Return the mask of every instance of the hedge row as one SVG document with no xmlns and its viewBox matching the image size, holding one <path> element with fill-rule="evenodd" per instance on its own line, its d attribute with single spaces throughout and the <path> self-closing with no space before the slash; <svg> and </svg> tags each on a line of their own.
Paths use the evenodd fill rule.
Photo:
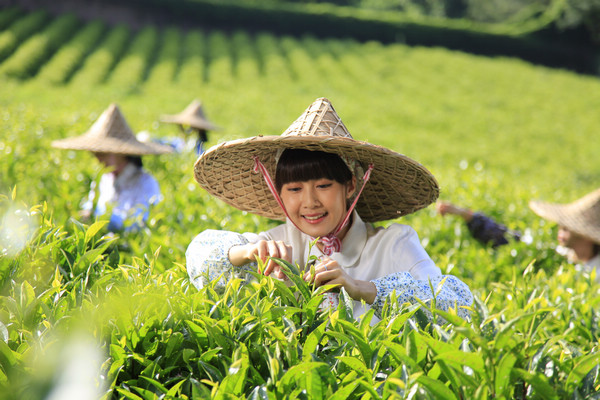
<svg viewBox="0 0 600 400">
<path fill-rule="evenodd" d="M 16 51 L 2 66 L 0 72 L 9 76 L 21 79 L 27 78 L 33 76 L 50 55 L 57 49 L 62 46 L 67 39 L 78 29 L 79 21 L 73 14 L 67 14 L 53 20 L 51 24 L 43 31 L 31 37 L 19 47 Z"/>
<path fill-rule="evenodd" d="M 87 86 L 101 83 L 106 79 L 125 51 L 130 41 L 131 32 L 126 26 L 120 25 L 110 30 L 108 34 L 100 44 L 99 48 L 95 50 L 90 56 L 86 58 L 81 68 L 73 79 L 72 84 L 77 86 L 83 84 Z"/>
<path fill-rule="evenodd" d="M 67 81 L 74 72 L 81 64 L 90 51 L 100 39 L 105 32 L 106 28 L 105 24 L 100 21 L 95 21 L 86 25 L 67 43 L 61 47 L 48 63 L 43 66 L 39 74 L 40 79 L 55 84 L 61 84 Z"/>
<path fill-rule="evenodd" d="M 42 29 L 48 18 L 48 13 L 42 10 L 37 11 L 29 14 L 24 18 L 20 18 L 6 29 L 0 33 L 0 61 L 4 60 L 7 57 L 13 52 L 20 42 L 37 31 Z M 2 15 L 6 15 L 4 11 Z"/>
<path fill-rule="evenodd" d="M 384 43 L 401 42 L 409 45 L 436 46 L 489 56 L 507 56 L 520 58 L 534 63 L 554 67 L 566 68 L 583 73 L 598 73 L 597 49 L 590 45 L 559 42 L 540 34 L 522 35 L 507 27 L 478 25 L 465 20 L 447 20 L 427 18 L 420 20 L 408 19 L 399 14 L 387 13 L 321 4 L 302 5 L 255 2 L 236 3 L 213 0 L 181 0 L 176 2 L 163 0 L 129 0 L 128 5 L 146 14 L 153 14 L 162 21 L 176 21 L 180 24 L 208 27 L 247 29 L 258 31 L 266 30 L 280 34 L 301 35 L 310 33 L 319 37 L 350 37 L 361 41 L 376 40 Z M 115 0 L 99 0 L 105 3 L 116 4 Z"/>
</svg>

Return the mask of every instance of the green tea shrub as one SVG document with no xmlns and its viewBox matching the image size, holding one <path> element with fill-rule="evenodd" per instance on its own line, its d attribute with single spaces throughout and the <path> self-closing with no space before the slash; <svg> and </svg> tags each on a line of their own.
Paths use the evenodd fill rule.
<svg viewBox="0 0 600 400">
<path fill-rule="evenodd" d="M 66 41 L 67 37 L 73 33 L 77 28 L 79 22 L 74 15 L 68 14 L 55 19 L 46 30 L 32 37 L 28 40 L 8 59 L 3 63 L 0 72 L 9 76 L 22 79 L 34 75 L 46 59 L 60 46 Z"/>
<path fill-rule="evenodd" d="M 217 31 L 208 34 L 207 41 L 208 48 L 207 57 L 207 78 L 218 88 L 226 89 L 232 86 L 233 82 L 232 81 L 234 68 L 233 64 L 231 42 L 228 36 L 226 36 L 223 32 Z"/>
<path fill-rule="evenodd" d="M 260 71 L 259 58 L 255 47 L 254 40 L 245 31 L 236 31 L 232 36 L 232 45 L 234 50 L 235 75 L 238 80 L 244 81 L 257 80 L 260 76 Z"/>
<path fill-rule="evenodd" d="M 171 84 L 174 80 L 177 72 L 182 45 L 182 34 L 177 28 L 168 28 L 159 35 L 160 39 L 160 46 L 158 50 L 158 54 L 154 62 L 150 64 L 148 79 L 148 85 L 155 85 L 160 87 Z"/>
<path fill-rule="evenodd" d="M 107 27 L 100 21 L 96 21 L 85 25 L 70 42 L 60 47 L 59 51 L 52 58 L 43 68 L 38 75 L 39 79 L 55 84 L 62 84 L 67 81 L 82 62 L 85 57 L 100 39 Z"/>
<path fill-rule="evenodd" d="M 273 35 L 268 33 L 262 32 L 255 37 L 256 46 L 261 62 L 263 72 L 263 76 L 269 77 L 274 80 L 281 82 L 283 80 L 290 80 L 290 74 L 294 74 L 289 65 L 289 61 L 285 58 L 277 38 Z"/>
<path fill-rule="evenodd" d="M 8 7 L 0 10 L 0 30 L 4 29 L 10 24 L 14 21 L 18 20 L 22 13 L 21 9 L 17 7 Z"/>
<path fill-rule="evenodd" d="M 202 31 L 194 30 L 187 33 L 184 38 L 182 56 L 181 66 L 177 76 L 177 80 L 180 84 L 197 86 L 202 84 L 205 78 L 206 73 L 205 52 L 206 54 L 205 37 Z"/>
<path fill-rule="evenodd" d="M 76 73 L 72 81 L 73 87 L 96 85 L 104 81 L 125 50 L 130 41 L 130 31 L 128 27 L 121 25 L 110 30 L 104 40 L 97 49 L 88 56 L 82 66 Z"/>
<path fill-rule="evenodd" d="M 17 46 L 25 39 L 36 31 L 41 29 L 48 19 L 49 17 L 47 11 L 40 10 L 34 13 L 30 13 L 20 18 L 17 18 L 14 23 L 10 25 L 8 29 L 0 33 L 0 60 L 3 60 L 12 53 Z"/>
<path fill-rule="evenodd" d="M 112 86 L 121 88 L 126 91 L 135 91 L 138 84 L 147 78 L 147 73 L 151 61 L 150 58 L 154 53 L 157 47 L 158 39 L 158 32 L 156 28 L 152 27 L 148 27 L 137 33 L 130 44 L 131 49 L 116 65 L 110 75 L 109 82 Z"/>
</svg>

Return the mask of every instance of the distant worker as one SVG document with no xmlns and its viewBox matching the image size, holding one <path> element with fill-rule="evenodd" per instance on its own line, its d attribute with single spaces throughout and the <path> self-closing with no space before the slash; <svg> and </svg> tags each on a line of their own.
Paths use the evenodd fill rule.
<svg viewBox="0 0 600 400">
<path fill-rule="evenodd" d="M 195 151 L 198 156 L 204 152 L 204 145 L 208 140 L 208 131 L 213 130 L 218 130 L 221 128 L 208 121 L 203 110 L 202 103 L 198 100 L 193 100 L 183 111 L 178 114 L 172 115 L 164 115 L 160 117 L 161 122 L 178 124 L 182 132 L 186 134 L 197 133 L 197 140 L 195 146 Z"/>
<path fill-rule="evenodd" d="M 585 271 L 589 273 L 595 268 L 597 272 L 596 279 L 600 283 L 600 188 L 569 204 L 555 204 L 537 201 L 530 201 L 529 206 L 539 216 L 559 225 L 557 239 L 560 246 L 557 250 L 565 254 L 570 262 L 577 264 Z M 520 233 L 512 231 L 480 212 L 474 212 L 468 208 L 460 207 L 446 201 L 439 201 L 436 206 L 439 214 L 443 216 L 449 214 L 460 216 L 467 224 L 468 229 L 475 239 L 494 247 L 507 244 L 510 238 L 520 241 Z"/>
<path fill-rule="evenodd" d="M 159 202 L 162 198 L 158 184 L 152 175 L 143 168 L 141 156 L 149 154 L 161 154 L 173 151 L 170 147 L 152 143 L 145 143 L 138 141 L 116 104 L 111 104 L 96 121 L 88 131 L 80 136 L 53 141 L 51 146 L 62 149 L 83 150 L 91 151 L 102 164 L 111 171 L 102 174 L 98 186 L 93 180 L 89 195 L 82 207 L 81 215 L 85 218 L 102 216 L 111 210 L 110 221 L 108 227 L 111 232 L 136 230 L 147 220 L 149 207 Z"/>
</svg>

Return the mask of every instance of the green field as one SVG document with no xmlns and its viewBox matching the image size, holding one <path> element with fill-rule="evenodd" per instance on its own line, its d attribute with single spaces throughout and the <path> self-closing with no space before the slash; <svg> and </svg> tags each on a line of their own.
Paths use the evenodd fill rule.
<svg viewBox="0 0 600 400">
<path fill-rule="evenodd" d="M 101 22 L 84 22 L 72 17 L 0 9 L 0 245 L 0 398 L 45 398 L 60 381 L 70 347 L 77 345 L 76 333 L 93 337 L 101 365 L 103 394 L 108 398 L 454 398 L 597 398 L 600 389 L 598 340 L 600 287 L 554 253 L 556 227 L 540 219 L 526 207 L 531 198 L 567 203 L 599 186 L 598 129 L 600 125 L 600 80 L 533 65 L 514 59 L 480 57 L 441 49 L 310 37 L 281 37 L 265 32 L 183 30 L 148 26 L 138 31 Z M 281 134 L 317 96 L 329 98 L 354 138 L 389 147 L 422 163 L 436 176 L 441 188 L 440 198 L 466 204 L 499 218 L 510 227 L 531 233 L 532 243 L 513 243 L 494 251 L 474 242 L 458 219 L 437 217 L 433 206 L 400 220 L 414 227 L 432 258 L 443 271 L 464 279 L 477 299 L 471 324 L 445 316 L 451 323 L 422 326 L 411 316 L 412 308 L 395 309 L 375 327 L 352 321 L 343 308 L 330 315 L 314 315 L 315 303 L 265 277 L 248 287 L 235 283 L 224 293 L 193 288 L 186 279 L 184 252 L 192 238 L 206 228 L 258 232 L 277 223 L 237 211 L 205 194 L 193 180 L 193 153 L 144 157 L 144 163 L 160 183 L 165 200 L 151 211 L 148 229 L 126 238 L 107 238 L 101 223 L 88 226 L 77 223 L 79 205 L 101 168 L 89 153 L 53 149 L 50 141 L 84 133 L 110 103 L 117 102 L 134 132 L 145 130 L 155 138 L 179 135 L 177 127 L 159 123 L 159 115 L 178 113 L 195 98 L 202 100 L 209 119 L 224 129 L 209 133 L 210 145 L 235 138 Z"/>
</svg>

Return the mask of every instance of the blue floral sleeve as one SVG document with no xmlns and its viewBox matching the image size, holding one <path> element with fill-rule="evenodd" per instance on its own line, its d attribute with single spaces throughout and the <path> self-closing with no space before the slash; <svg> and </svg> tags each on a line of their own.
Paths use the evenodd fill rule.
<svg viewBox="0 0 600 400">
<path fill-rule="evenodd" d="M 231 247 L 238 245 L 243 245 L 248 243 L 248 239 L 242 235 L 234 232 L 214 230 L 206 230 L 196 236 L 189 245 L 186 252 L 186 267 L 191 282 L 199 289 L 211 281 L 219 279 L 216 283 L 217 287 L 224 287 L 232 275 L 246 278 L 245 272 L 252 270 L 256 270 L 256 263 L 252 263 L 239 267 L 234 267 L 229 260 L 228 254 Z"/>
<path fill-rule="evenodd" d="M 457 278 L 451 275 L 433 277 L 429 280 L 415 280 L 409 272 L 398 272 L 372 281 L 376 285 L 377 293 L 375 300 L 371 306 L 375 310 L 375 314 L 380 318 L 385 302 L 390 294 L 395 291 L 399 303 L 415 303 L 415 297 L 426 303 L 430 302 L 434 297 L 432 289 L 436 292 L 435 298 L 436 302 L 436 308 L 446 311 L 450 308 L 456 307 L 458 316 L 468 321 L 470 315 L 468 310 L 464 308 L 472 305 L 473 301 L 473 296 L 468 286 Z M 444 278 L 447 278 L 441 286 L 440 285 Z"/>
</svg>

